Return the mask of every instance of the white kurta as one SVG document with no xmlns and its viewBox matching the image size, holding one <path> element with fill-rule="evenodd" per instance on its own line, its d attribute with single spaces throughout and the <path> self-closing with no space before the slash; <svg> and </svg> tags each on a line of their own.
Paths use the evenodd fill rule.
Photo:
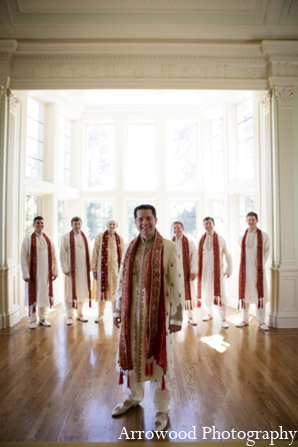
<svg viewBox="0 0 298 447">
<path fill-rule="evenodd" d="M 115 234 L 108 234 L 108 270 L 107 293 L 107 300 L 114 302 L 117 285 L 118 273 L 119 273 L 117 244 Z M 96 236 L 92 253 L 92 271 L 97 273 L 97 290 L 96 297 L 97 301 L 101 301 L 101 259 L 102 253 L 103 233 L 101 233 Z M 123 240 L 120 235 L 120 242 L 121 248 L 123 251 Z"/>
<path fill-rule="evenodd" d="M 37 307 L 45 307 L 49 306 L 49 293 L 48 280 L 49 276 L 48 261 L 48 246 L 43 234 L 34 233 L 36 234 L 37 252 L 36 293 L 36 299 Z M 31 246 L 31 236 L 27 236 L 23 241 L 21 249 L 21 265 L 22 275 L 24 280 L 30 278 L 30 268 Z M 54 276 L 58 276 L 58 270 L 55 247 L 52 241 L 50 239 L 52 250 L 52 272 Z M 28 291 L 28 284 L 26 281 L 25 305 L 29 306 Z"/>
<path fill-rule="evenodd" d="M 145 280 L 145 268 L 153 238 L 150 240 L 140 242 L 135 257 L 133 269 L 132 303 L 130 329 L 131 337 L 131 349 L 133 360 L 133 364 L 137 382 L 143 382 L 149 380 L 156 380 L 161 382 L 162 378 L 162 370 L 154 361 L 153 377 L 145 376 L 145 338 L 146 308 L 144 282 Z M 175 324 L 181 326 L 182 322 L 183 299 L 182 270 L 182 266 L 181 257 L 178 253 L 176 244 L 169 240 L 163 239 L 164 251 L 164 281 L 166 308 L 166 334 L 167 360 L 168 370 L 165 376 L 165 382 L 169 381 L 174 377 L 173 350 L 172 337 L 169 332 L 169 324 Z M 128 246 L 126 246 L 122 259 L 118 282 L 114 312 L 114 317 L 121 317 L 122 286 L 123 266 L 123 262 L 126 250 Z"/>
<path fill-rule="evenodd" d="M 193 274 L 197 275 L 198 271 L 198 252 L 196 244 L 189 238 L 188 237 L 189 251 L 189 263 L 190 273 Z M 192 306 L 196 308 L 196 299 L 195 280 L 191 281 L 190 282 L 190 286 L 192 302 Z M 181 256 L 183 263 L 183 247 L 182 242 L 183 236 L 179 238 L 178 239 L 175 235 L 175 241 L 179 249 L 179 252 Z M 182 282 L 184 286 L 184 272 L 182 268 L 183 275 L 182 276 Z M 183 286 L 183 293 L 184 291 L 183 300 L 185 300 L 185 290 Z"/>
<path fill-rule="evenodd" d="M 245 303 L 251 303 L 258 304 L 257 281 L 257 230 L 252 231 L 248 229 L 246 240 L 246 268 L 245 291 Z M 269 301 L 269 290 L 267 281 L 266 276 L 266 267 L 265 265 L 268 259 L 270 250 L 270 243 L 269 236 L 262 231 L 263 243 L 263 255 L 262 259 L 263 263 L 263 273 L 264 295 L 265 303 Z M 241 247 L 243 236 L 239 236 L 239 243 Z"/>
<path fill-rule="evenodd" d="M 204 305 L 211 306 L 214 302 L 214 255 L 213 246 L 214 232 L 210 235 L 207 234 L 203 247 L 203 261 L 201 298 Z M 222 236 L 218 235 L 220 258 L 220 280 L 221 300 L 222 304 L 227 304 L 228 301 L 226 293 L 225 284 L 225 274 L 231 275 L 233 270 L 232 257 L 229 251 L 225 240 Z M 224 265 L 226 260 L 226 266 Z"/>
<path fill-rule="evenodd" d="M 81 303 L 86 301 L 89 299 L 89 295 L 87 277 L 87 272 L 85 246 L 81 233 L 75 233 L 74 237 L 75 245 L 75 274 L 76 290 L 77 302 Z M 63 273 L 71 273 L 70 249 L 70 233 L 67 233 L 61 237 L 60 254 L 60 260 Z M 65 301 L 70 302 L 72 301 L 72 283 L 71 274 L 69 276 L 65 275 L 64 280 L 65 284 L 64 285 Z M 90 244 L 88 240 L 89 259 L 91 259 L 90 252 Z"/>
</svg>

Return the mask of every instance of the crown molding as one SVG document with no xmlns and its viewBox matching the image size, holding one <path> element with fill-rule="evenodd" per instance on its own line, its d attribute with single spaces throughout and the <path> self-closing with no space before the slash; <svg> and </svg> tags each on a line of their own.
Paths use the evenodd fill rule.
<svg viewBox="0 0 298 447">
<path fill-rule="evenodd" d="M 260 8 L 261 0 L 165 0 L 99 0 L 63 0 L 63 2 L 60 0 L 17 0 L 18 8 L 21 13 L 67 13 L 70 11 L 76 13 L 121 12 L 143 12 L 150 11 L 163 12 L 161 11 L 169 12 L 169 7 L 171 11 L 185 12 L 192 11 L 214 13 L 242 13 L 240 12 L 258 13 Z"/>
</svg>

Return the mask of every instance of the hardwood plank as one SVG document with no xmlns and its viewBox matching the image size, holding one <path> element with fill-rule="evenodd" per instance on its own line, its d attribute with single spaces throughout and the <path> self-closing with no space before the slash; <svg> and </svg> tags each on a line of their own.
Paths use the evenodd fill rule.
<svg viewBox="0 0 298 447">
<path fill-rule="evenodd" d="M 75 321 L 73 326 L 66 326 L 64 309 L 58 306 L 48 317 L 53 327 L 45 328 L 40 326 L 35 330 L 29 330 L 26 317 L 14 327 L 0 332 L 0 441 L 47 442 L 117 442 L 124 426 L 128 432 L 139 430 L 148 431 L 152 429 L 155 411 L 147 384 L 145 400 L 120 418 L 111 418 L 111 410 L 123 398 L 115 367 L 119 332 L 113 327 L 111 309 L 107 312 L 103 324 L 95 324 L 96 308 L 85 310 L 89 317 L 89 323 Z M 272 329 L 266 334 L 260 331 L 256 322 L 253 318 L 249 326 L 241 329 L 235 327 L 237 312 L 229 308 L 230 329 L 222 330 L 216 311 L 213 319 L 207 323 L 201 321 L 204 312 L 196 308 L 198 326 L 192 327 L 185 321 L 181 332 L 173 336 L 176 377 L 172 382 L 172 395 L 169 430 L 188 432 L 195 427 L 198 440 L 202 440 L 203 432 L 202 428 L 215 426 L 218 431 L 278 430 L 280 425 L 285 430 L 295 430 L 298 425 L 298 399 L 297 374 L 298 330 Z"/>
</svg>

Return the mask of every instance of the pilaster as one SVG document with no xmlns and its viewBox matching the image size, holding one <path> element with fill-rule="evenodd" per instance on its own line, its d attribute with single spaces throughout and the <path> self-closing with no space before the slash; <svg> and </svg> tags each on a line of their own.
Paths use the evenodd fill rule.
<svg viewBox="0 0 298 447">
<path fill-rule="evenodd" d="M 287 327 L 298 327 L 298 266 L 296 261 L 295 244 L 295 202 L 294 179 L 294 152 L 293 129 L 294 124 L 293 115 L 293 99 L 297 89 L 298 85 L 286 85 L 282 78 L 280 83 L 271 82 L 272 94 L 271 105 L 272 115 L 271 119 L 272 139 L 272 191 L 273 223 L 271 282 L 271 307 L 269 316 L 271 325 L 278 328 Z"/>
<path fill-rule="evenodd" d="M 8 124 L 9 102 L 9 92 L 5 85 L 0 85 L 0 239 L 0 316 L 0 329 L 7 327 L 8 323 L 8 272 L 9 272 L 7 260 L 7 242 L 6 238 L 7 226 L 7 222 L 6 218 L 7 212 L 7 162 L 8 140 Z"/>
</svg>

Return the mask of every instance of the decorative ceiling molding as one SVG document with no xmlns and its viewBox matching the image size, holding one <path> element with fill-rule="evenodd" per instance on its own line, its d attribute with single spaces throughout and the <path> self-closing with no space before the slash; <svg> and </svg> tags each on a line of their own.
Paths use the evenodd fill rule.
<svg viewBox="0 0 298 447">
<path fill-rule="evenodd" d="M 62 0 L 16 0 L 20 13 L 69 13 L 70 11 L 73 13 L 124 12 L 142 12 L 147 11 L 168 12 L 181 11 L 186 12 L 191 11 L 215 13 L 237 13 L 241 12 L 258 13 L 261 3 L 265 0 L 99 0 Z"/>
<path fill-rule="evenodd" d="M 290 14 L 294 15 L 298 14 L 298 0 L 293 0 L 292 3 L 290 10 Z"/>
<path fill-rule="evenodd" d="M 188 41 L 192 40 L 215 41 L 261 41 L 265 39 L 298 39 L 298 19 L 285 8 L 289 0 L 19 0 L 19 6 L 22 11 L 35 7 L 44 11 L 48 8 L 60 8 L 59 12 L 19 12 L 16 0 L 0 0 L 0 38 L 40 40 L 62 40 L 97 39 L 118 41 L 131 40 L 137 41 L 146 40 Z M 128 10 L 121 13 L 117 6 L 124 8 L 133 5 L 134 14 Z M 94 12 L 95 7 L 100 9 L 104 7 L 110 8 L 110 12 Z M 160 9 L 159 14 L 150 9 L 157 5 Z M 145 4 L 149 8 L 149 12 L 141 11 Z M 280 22 L 281 11 L 286 22 Z M 64 7 L 65 13 L 61 12 Z M 196 10 L 191 8 L 202 8 Z"/>
</svg>

